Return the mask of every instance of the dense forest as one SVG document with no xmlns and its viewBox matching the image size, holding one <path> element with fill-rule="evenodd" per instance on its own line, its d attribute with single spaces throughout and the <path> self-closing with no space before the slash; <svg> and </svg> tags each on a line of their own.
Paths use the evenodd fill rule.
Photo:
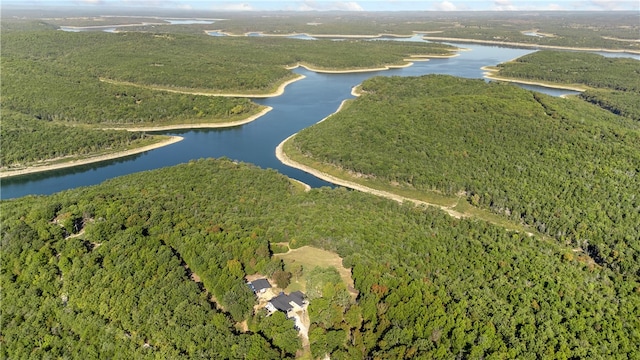
<svg viewBox="0 0 640 360">
<path fill-rule="evenodd" d="M 378 77 L 367 80 L 361 86 L 362 95 L 329 119 L 304 130 L 294 137 L 292 145 L 300 154 L 296 160 L 312 159 L 352 173 L 374 185 L 394 184 L 396 190 L 413 189 L 423 192 L 437 192 L 452 196 L 464 192 L 469 203 L 517 221 L 587 253 L 599 264 L 636 279 L 640 276 L 640 250 L 637 236 L 640 232 L 640 216 L 638 199 L 640 159 L 640 128 L 637 122 L 617 116 L 578 99 L 563 99 L 521 89 L 513 85 L 433 75 L 416 78 Z"/>
<path fill-rule="evenodd" d="M 534 80 L 563 84 L 573 84 L 584 85 L 589 88 L 579 97 L 617 114 L 640 121 L 640 107 L 637 102 L 640 97 L 640 61 L 630 58 L 608 58 L 599 54 L 558 51 L 539 51 L 505 63 L 497 65 L 498 75 L 510 78 Z"/>
<path fill-rule="evenodd" d="M 638 120 L 636 64 L 575 55 L 560 68 L 566 77 L 547 81 L 588 82 L 594 87 L 577 98 L 555 98 L 506 84 L 442 76 L 371 78 L 358 87 L 362 94 L 329 119 L 299 133 L 289 144 L 292 157 L 349 173 L 370 186 L 467 200 L 465 205 L 523 225 L 530 231 L 516 231 L 476 218 L 455 218 L 436 208 L 396 202 L 345 188 L 302 190 L 300 185 L 276 172 L 225 159 L 203 159 L 172 167 L 130 175 L 51 195 L 0 201 L 0 289 L 0 358 L 141 358 L 282 359 L 286 358 L 379 359 L 517 359 L 640 358 L 640 179 L 640 124 Z M 144 133 L 97 129 L 103 127 L 222 122 L 245 118 L 262 109 L 247 98 L 195 95 L 199 93 L 265 95 L 295 76 L 286 67 L 300 63 L 322 69 L 357 69 L 401 64 L 411 55 L 450 54 L 448 45 L 381 41 L 305 41 L 274 37 L 213 37 L 202 34 L 205 28 L 235 32 L 365 34 L 444 31 L 436 35 L 634 49 L 637 43 L 615 40 L 637 38 L 636 14 L 606 13 L 599 18 L 577 14 L 570 23 L 558 14 L 517 15 L 505 23 L 504 15 L 396 14 L 344 16 L 282 13 L 275 17 L 231 17 L 211 25 L 143 26 L 121 33 L 55 31 L 72 20 L 90 26 L 94 20 L 54 18 L 31 22 L 3 18 L 0 91 L 2 95 L 2 166 L 123 148 L 157 141 Z M 309 303 L 309 350 L 284 315 L 253 311 L 257 300 L 245 282 L 247 274 L 290 279 L 292 267 L 273 254 L 308 245 L 336 253 L 350 270 L 357 297 L 352 297 L 334 268 L 304 269 Z M 566 60 L 565 54 L 541 52 L 522 58 L 540 65 L 546 57 Z M 557 36 L 541 38 L 521 33 L 535 29 Z M 596 72 L 578 80 L 578 72 Z"/>
<path fill-rule="evenodd" d="M 121 151 L 150 144 L 162 140 L 163 136 L 152 136 L 139 132 L 130 132 L 122 130 L 97 130 L 79 126 L 74 126 L 39 120 L 24 114 L 2 108 L 1 112 L 2 122 L 0 129 L 0 136 L 2 140 L 2 150 L 0 154 L 0 166 L 4 169 L 32 164 L 40 161 L 93 154 L 108 151 Z"/>
<path fill-rule="evenodd" d="M 104 78 L 142 85 L 159 86 L 175 89 L 183 88 L 213 93 L 240 93 L 256 95 L 272 92 L 284 81 L 293 78 L 293 74 L 284 67 L 302 63 L 322 69 L 359 69 L 404 64 L 403 59 L 415 55 L 438 55 L 449 54 L 453 47 L 441 44 L 390 42 L 348 41 L 302 41 L 284 38 L 240 37 L 214 37 L 203 35 L 163 35 L 143 33 L 128 33 L 112 34 L 100 32 L 71 33 L 59 31 L 40 32 L 11 32 L 4 36 L 3 53 L 11 59 L 21 60 L 32 66 L 44 66 L 41 62 L 55 59 L 56 64 L 66 66 L 65 70 L 97 79 Z"/>
<path fill-rule="evenodd" d="M 601 12 L 595 17 L 592 12 L 587 11 L 581 12 L 553 11 L 548 12 L 501 12 L 470 15 L 459 20 L 442 29 L 441 33 L 431 34 L 427 36 L 460 38 L 502 43 L 515 43 L 574 48 L 616 49 L 639 52 L 640 46 L 637 42 L 640 26 L 637 21 L 637 13 L 632 11 L 626 12 L 619 11 Z"/>
<path fill-rule="evenodd" d="M 270 243 L 288 242 L 294 246 L 311 245 L 337 252 L 351 271 L 359 295 L 355 301 L 340 301 L 338 288 L 325 287 L 314 296 L 308 308 L 312 323 L 309 335 L 312 356 L 320 357 L 329 352 L 334 359 L 390 358 L 631 358 L 638 357 L 640 296 L 638 279 L 596 264 L 587 255 L 563 244 L 509 231 L 485 222 L 453 218 L 439 210 L 398 203 L 358 192 L 324 188 L 301 193 L 291 181 L 278 173 L 226 160 L 196 160 L 188 164 L 116 178 L 97 186 L 71 190 L 49 196 L 26 197 L 0 203 L 2 224 L 1 281 L 3 292 L 1 339 L 2 358 L 68 357 L 171 358 L 188 357 L 269 359 L 294 357 L 301 345 L 290 323 L 280 314 L 270 317 L 251 312 L 255 300 L 244 281 L 245 274 L 272 273 L 282 268 L 282 263 L 271 258 Z M 235 324 L 247 320 L 247 328 L 242 330 Z M 194 282 L 191 274 L 197 274 L 202 282 Z"/>
<path fill-rule="evenodd" d="M 211 13 L 212 24 L 170 25 L 160 17 L 121 19 L 116 17 L 72 18 L 59 17 L 46 19 L 45 25 L 90 26 L 110 24 L 139 24 L 146 22 L 151 24 L 124 28 L 128 31 L 163 33 L 202 33 L 208 30 L 216 30 L 236 35 L 258 32 L 268 35 L 284 35 L 302 33 L 325 36 L 394 34 L 408 36 L 414 33 L 426 33 L 430 37 L 446 37 L 496 42 L 532 44 L 577 48 L 581 47 L 640 51 L 637 41 L 640 28 L 636 12 L 626 11 L 599 12 L 597 17 L 591 12 L 546 11 L 450 12 L 433 11 L 413 12 L 394 11 L 390 12 L 301 12 Z M 184 13 L 185 17 L 203 17 L 203 13 L 193 14 Z"/>
<path fill-rule="evenodd" d="M 21 129 L 19 142 L 14 141 L 15 136 L 6 138 L 3 147 L 3 165 L 45 160 L 55 157 L 119 148 L 123 137 L 140 135 L 122 135 L 117 139 L 112 136 L 117 133 L 80 128 L 61 130 L 68 135 L 65 142 L 55 142 L 64 133 L 52 134 L 64 125 L 92 124 L 97 127 L 137 127 L 177 124 L 183 125 L 235 121 L 248 118 L 264 109 L 247 98 L 196 95 L 200 92 L 211 94 L 226 93 L 263 94 L 272 92 L 285 81 L 296 77 L 284 67 L 298 62 L 325 68 L 344 68 L 367 67 L 404 63 L 403 59 L 412 55 L 449 54 L 452 47 L 438 44 L 410 44 L 354 41 L 344 42 L 310 42 L 288 39 L 232 38 L 219 39 L 201 34 L 164 36 L 138 33 L 112 34 L 101 32 L 72 33 L 55 30 L 45 24 L 13 21 L 3 25 L 0 92 L 1 90 L 3 111 L 10 115 L 3 129 L 3 137 L 9 130 L 15 135 L 14 120 L 21 115 L 38 121 L 26 120 L 19 125 Z M 86 131 L 87 137 L 71 136 L 81 130 Z M 181 90 L 194 94 L 174 93 L 165 90 Z M 47 137 L 52 141 L 40 142 L 40 137 Z M 31 146 L 36 143 L 40 145 L 32 150 Z M 57 123 L 52 128 L 48 122 Z"/>
</svg>

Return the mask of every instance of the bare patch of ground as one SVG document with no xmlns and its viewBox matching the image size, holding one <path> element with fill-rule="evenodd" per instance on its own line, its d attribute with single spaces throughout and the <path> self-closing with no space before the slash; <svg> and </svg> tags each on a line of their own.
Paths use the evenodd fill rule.
<svg viewBox="0 0 640 360">
<path fill-rule="evenodd" d="M 245 333 L 249 331 L 248 324 L 246 320 L 244 320 L 244 321 L 236 323 L 235 326 L 237 330 L 243 333 Z"/>
<path fill-rule="evenodd" d="M 201 282 L 201 278 L 194 272 L 191 273 L 191 278 L 194 282 L 199 283 Z"/>
</svg>

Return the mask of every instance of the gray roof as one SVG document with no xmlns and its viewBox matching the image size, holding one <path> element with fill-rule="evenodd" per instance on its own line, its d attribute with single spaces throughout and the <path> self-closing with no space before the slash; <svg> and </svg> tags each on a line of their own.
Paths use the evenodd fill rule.
<svg viewBox="0 0 640 360">
<path fill-rule="evenodd" d="M 301 291 L 297 291 L 288 295 L 281 293 L 277 296 L 273 298 L 269 301 L 276 309 L 282 311 L 287 312 L 294 307 L 289 303 L 293 302 L 299 306 L 303 307 L 304 303 L 304 295 Z"/>
<path fill-rule="evenodd" d="M 299 306 L 303 306 L 304 304 L 304 299 L 305 295 L 300 291 L 295 291 L 289 295 L 289 301 L 293 301 L 295 303 Z"/>
<path fill-rule="evenodd" d="M 286 312 L 292 309 L 293 307 L 290 303 L 289 296 L 284 294 L 285 293 L 280 293 L 279 295 L 271 299 L 269 302 L 278 310 Z"/>
<path fill-rule="evenodd" d="M 251 282 L 250 285 L 254 292 L 257 292 L 261 290 L 270 288 L 273 286 L 267 281 L 269 280 L 262 278 L 264 279 L 258 279 Z"/>
</svg>

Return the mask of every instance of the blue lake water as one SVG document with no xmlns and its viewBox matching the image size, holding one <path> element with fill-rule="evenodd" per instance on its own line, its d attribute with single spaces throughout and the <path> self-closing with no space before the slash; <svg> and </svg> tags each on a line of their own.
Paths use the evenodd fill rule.
<svg viewBox="0 0 640 360">
<path fill-rule="evenodd" d="M 184 163 L 192 159 L 225 157 L 240 161 L 253 163 L 263 168 L 272 168 L 290 177 L 304 182 L 314 187 L 326 186 L 330 184 L 311 175 L 281 164 L 275 156 L 275 147 L 285 138 L 317 122 L 336 111 L 342 101 L 353 97 L 350 93 L 352 88 L 371 76 L 418 76 L 428 74 L 446 74 L 470 78 L 482 78 L 483 72 L 480 67 L 501 63 L 530 53 L 534 50 L 468 44 L 459 44 L 470 51 L 460 51 L 458 57 L 415 62 L 412 66 L 405 68 L 357 73 L 335 74 L 316 73 L 302 68 L 295 69 L 295 73 L 304 74 L 305 78 L 287 86 L 284 95 L 253 101 L 274 108 L 269 113 L 246 125 L 225 129 L 205 129 L 162 132 L 166 134 L 183 136 L 184 140 L 169 146 L 124 158 L 83 166 L 5 179 L 1 183 L 1 198 L 6 199 L 33 194 L 49 194 L 68 189 L 97 184 L 111 178 L 131 173 Z M 576 92 L 527 86 L 529 88 L 557 96 Z"/>
</svg>

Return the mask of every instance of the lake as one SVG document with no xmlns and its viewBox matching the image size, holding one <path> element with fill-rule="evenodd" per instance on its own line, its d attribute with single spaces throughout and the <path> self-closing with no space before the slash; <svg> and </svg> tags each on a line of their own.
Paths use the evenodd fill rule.
<svg viewBox="0 0 640 360">
<path fill-rule="evenodd" d="M 375 76 L 418 76 L 428 74 L 446 74 L 469 78 L 482 78 L 483 72 L 480 67 L 501 63 L 530 53 L 535 50 L 471 44 L 451 44 L 470 51 L 459 51 L 459 57 L 419 61 L 406 68 L 358 73 L 335 74 L 317 73 L 301 68 L 293 70 L 306 77 L 287 86 L 283 96 L 253 100 L 257 103 L 270 106 L 274 109 L 260 118 L 246 125 L 224 129 L 173 130 L 161 133 L 182 136 L 184 140 L 169 146 L 124 158 L 71 168 L 3 179 L 1 185 L 1 198 L 8 199 L 33 194 L 49 194 L 68 189 L 97 184 L 111 178 L 136 172 L 160 168 L 186 162 L 192 159 L 225 157 L 235 160 L 252 163 L 264 168 L 270 168 L 315 187 L 332 185 L 306 173 L 281 164 L 275 156 L 275 148 L 281 141 L 300 130 L 310 126 L 336 111 L 343 100 L 352 98 L 351 89 L 366 79 Z M 576 92 L 532 86 L 525 87 L 557 96 Z"/>
</svg>

